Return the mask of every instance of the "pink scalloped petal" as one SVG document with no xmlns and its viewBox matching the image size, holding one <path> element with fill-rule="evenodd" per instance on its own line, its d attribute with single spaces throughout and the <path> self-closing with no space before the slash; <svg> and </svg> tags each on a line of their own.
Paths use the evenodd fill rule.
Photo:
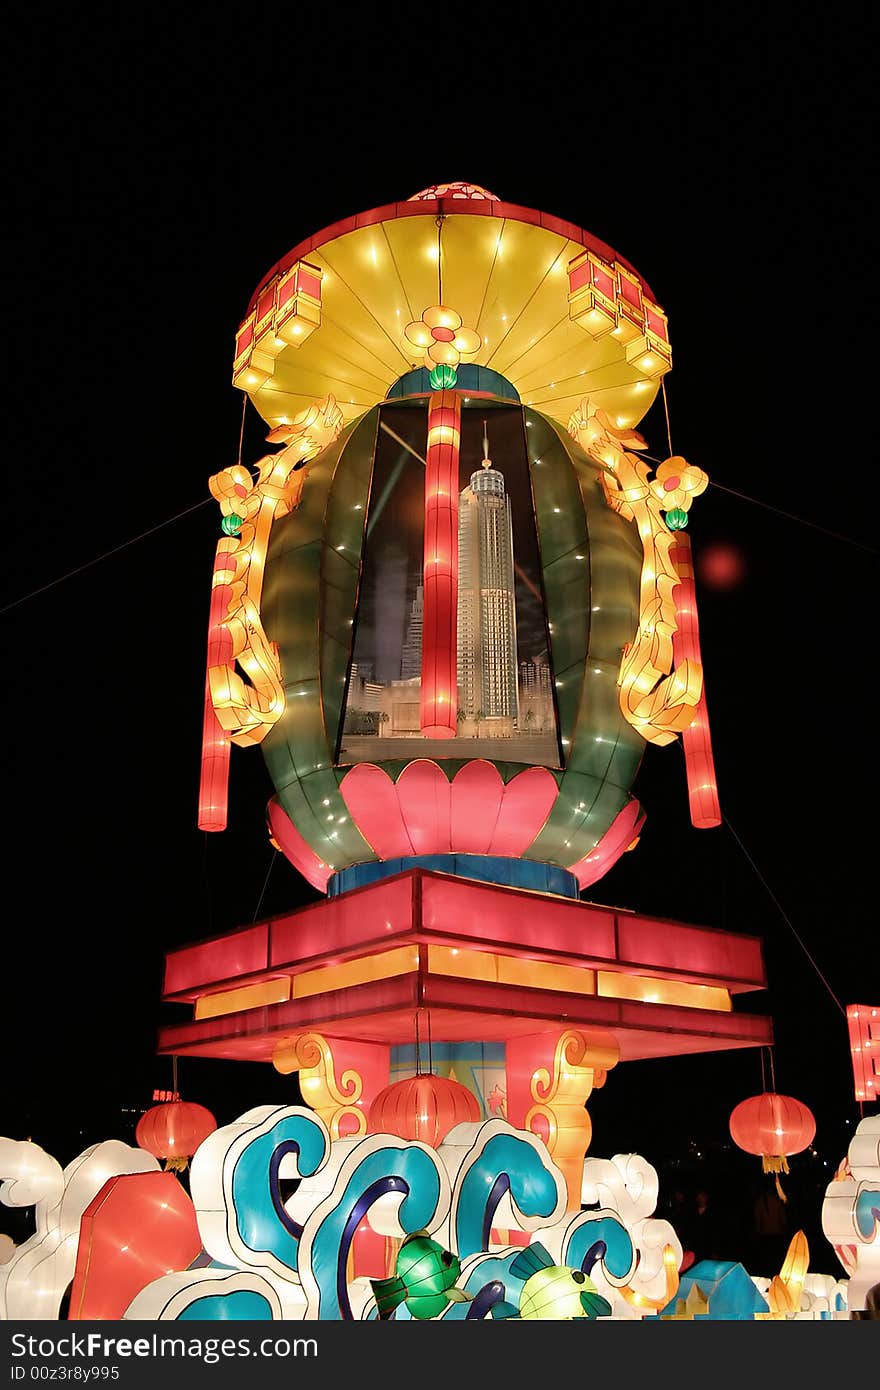
<svg viewBox="0 0 880 1390">
<path fill-rule="evenodd" d="M 374 764 L 364 763 L 353 766 L 340 783 L 340 790 L 350 815 L 363 836 L 381 860 L 410 856 L 415 852 L 400 805 L 397 788 L 389 775 Z"/>
<path fill-rule="evenodd" d="M 296 828 L 278 801 L 273 798 L 268 805 L 267 811 L 270 829 L 274 840 L 284 855 L 313 887 L 322 892 L 326 891 L 327 882 L 332 871 L 330 867 L 322 861 Z"/>
<path fill-rule="evenodd" d="M 570 872 L 574 873 L 582 890 L 602 878 L 618 860 L 640 832 L 645 820 L 645 815 L 638 801 L 633 799 L 619 812 L 603 837 L 589 855 L 569 866 Z"/>
<path fill-rule="evenodd" d="M 452 805 L 451 785 L 436 763 L 426 760 L 418 760 L 406 766 L 396 784 L 400 808 L 415 854 L 445 854 L 452 852 L 452 836 L 451 827 Z"/>
<path fill-rule="evenodd" d="M 541 831 L 559 794 L 556 780 L 546 768 L 531 767 L 518 774 L 505 786 L 501 807 L 488 852 L 493 855 L 519 855 L 526 849 Z"/>
<path fill-rule="evenodd" d="M 484 855 L 489 853 L 505 790 L 501 776 L 494 764 L 481 760 L 473 760 L 459 770 L 452 781 L 452 848 L 454 852 Z"/>
</svg>

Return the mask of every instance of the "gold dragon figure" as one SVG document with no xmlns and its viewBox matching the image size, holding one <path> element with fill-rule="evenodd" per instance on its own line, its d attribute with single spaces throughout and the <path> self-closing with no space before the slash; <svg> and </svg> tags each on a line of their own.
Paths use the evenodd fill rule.
<svg viewBox="0 0 880 1390">
<path fill-rule="evenodd" d="M 702 689 L 702 667 L 698 662 L 686 659 L 674 667 L 672 638 L 677 628 L 673 591 L 680 579 L 669 553 L 674 537 L 662 514 L 674 508 L 687 512 L 692 499 L 706 489 L 709 476 L 677 455 L 660 464 L 652 480 L 649 465 L 629 450 L 643 450 L 647 445 L 637 431 L 615 427 L 606 413 L 586 397 L 570 417 L 567 431 L 602 469 L 600 480 L 608 506 L 638 527 L 643 549 L 640 589 L 639 625 L 633 641 L 624 646 L 618 678 L 620 707 L 626 719 L 646 740 L 661 746 L 670 743 L 694 720 Z"/>
<path fill-rule="evenodd" d="M 218 723 L 240 747 L 260 743 L 283 712 L 285 703 L 278 647 L 265 636 L 260 609 L 265 561 L 273 522 L 298 506 L 307 472 L 304 467 L 339 436 L 344 418 L 332 394 L 272 431 L 267 441 L 286 445 L 281 451 L 258 460 L 256 479 L 241 463 L 222 470 L 209 479 L 210 491 L 221 507 L 226 535 L 218 542 L 213 579 L 213 589 L 223 589 L 212 651 L 209 655 L 208 677 L 211 699 Z M 244 677 L 235 669 L 236 663 L 243 669 Z"/>
</svg>

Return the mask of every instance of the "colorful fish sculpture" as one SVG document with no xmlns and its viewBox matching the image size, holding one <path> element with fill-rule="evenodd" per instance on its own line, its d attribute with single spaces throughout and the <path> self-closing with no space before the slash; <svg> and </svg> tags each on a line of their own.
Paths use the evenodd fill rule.
<svg viewBox="0 0 880 1390">
<path fill-rule="evenodd" d="M 536 1242 L 522 1251 L 510 1264 L 510 1273 L 525 1281 L 520 1294 L 518 1310 L 508 1303 L 496 1303 L 491 1310 L 491 1316 L 496 1319 L 508 1318 L 558 1320 L 587 1319 L 611 1315 L 611 1304 L 598 1293 L 592 1281 L 582 1270 L 556 1264 L 544 1246 Z"/>
<path fill-rule="evenodd" d="M 380 1319 L 389 1319 L 400 1304 L 404 1304 L 414 1319 L 433 1319 L 452 1302 L 469 1302 L 473 1296 L 455 1287 L 462 1271 L 460 1259 L 430 1238 L 426 1231 L 418 1231 L 405 1238 L 398 1253 L 395 1276 L 382 1280 L 371 1280 Z"/>
</svg>

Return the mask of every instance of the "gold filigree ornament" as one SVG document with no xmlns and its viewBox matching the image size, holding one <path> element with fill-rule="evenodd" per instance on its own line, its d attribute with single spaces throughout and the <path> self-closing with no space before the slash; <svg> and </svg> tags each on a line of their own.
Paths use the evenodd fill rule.
<svg viewBox="0 0 880 1390">
<path fill-rule="evenodd" d="M 674 538 L 661 513 L 677 508 L 687 511 L 694 497 L 706 490 L 708 475 L 676 455 L 663 462 L 652 480 L 649 465 L 629 450 L 645 449 L 645 442 L 635 430 L 616 428 L 602 409 L 585 397 L 569 420 L 568 432 L 602 470 L 600 481 L 607 504 L 625 519 L 636 523 L 643 547 L 639 624 L 633 641 L 624 646 L 618 678 L 620 708 L 628 722 L 648 741 L 661 746 L 671 742 L 694 720 L 702 690 L 702 666 L 687 658 L 674 667 L 672 638 L 677 628 L 673 591 L 680 579 L 669 554 Z"/>
<path fill-rule="evenodd" d="M 208 678 L 212 704 L 219 724 L 240 747 L 259 744 L 283 713 L 285 701 L 277 646 L 265 636 L 260 610 L 264 568 L 272 524 L 299 504 L 306 473 L 304 467 L 339 436 L 344 417 L 332 394 L 275 428 L 267 441 L 286 445 L 278 454 L 264 456 L 257 464 L 257 479 L 239 463 L 209 478 L 209 487 L 223 514 L 225 530 L 233 530 L 218 542 L 212 586 L 229 589 L 220 641 L 209 659 Z M 236 662 L 245 675 L 235 670 Z"/>
<path fill-rule="evenodd" d="M 332 1049 L 324 1035 L 314 1032 L 299 1035 L 276 1046 L 272 1059 L 275 1069 L 284 1075 L 298 1071 L 300 1088 L 304 1102 L 326 1123 L 333 1141 L 339 1140 L 342 1129 L 346 1138 L 358 1137 L 366 1133 L 367 1117 L 357 1103 L 362 1098 L 363 1078 L 355 1069 L 345 1069 L 337 1082 Z"/>
<path fill-rule="evenodd" d="M 592 1123 L 584 1106 L 593 1090 L 603 1087 L 608 1072 L 619 1060 L 619 1049 L 613 1038 L 597 1038 L 573 1029 L 566 1029 L 557 1040 L 553 1062 L 553 1075 L 546 1067 L 537 1068 L 531 1079 L 531 1093 L 534 1104 L 526 1114 L 524 1127 L 543 1138 L 549 1153 L 565 1177 L 570 1209 L 580 1209 L 584 1161 L 592 1135 Z"/>
</svg>

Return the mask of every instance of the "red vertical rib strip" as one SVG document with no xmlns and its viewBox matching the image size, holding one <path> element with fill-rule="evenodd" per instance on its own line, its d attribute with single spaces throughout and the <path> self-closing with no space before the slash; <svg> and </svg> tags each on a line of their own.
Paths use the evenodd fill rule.
<svg viewBox="0 0 880 1390">
<path fill-rule="evenodd" d="M 434 738 L 451 738 L 457 733 L 457 625 L 459 460 L 461 403 L 456 391 L 433 392 L 429 401 L 425 491 L 423 644 L 422 653 L 420 703 L 420 726 L 424 736 Z"/>
<path fill-rule="evenodd" d="M 200 830 L 216 832 L 224 830 L 227 824 L 230 735 L 220 726 L 213 707 L 208 676 L 206 671 L 198 824 Z M 212 586 L 208 636 L 207 667 L 232 664 L 232 638 L 223 620 L 227 611 L 231 594 L 231 585 L 220 583 Z M 214 574 L 229 569 L 231 564 L 226 547 L 221 540 L 215 559 Z"/>
<path fill-rule="evenodd" d="M 682 735 L 686 765 L 691 821 L 696 828 L 709 828 L 722 824 L 706 702 L 704 674 L 702 691 L 694 719 Z M 688 536 L 678 531 L 669 553 L 681 581 L 675 590 L 677 630 L 673 637 L 673 652 L 676 666 L 686 659 L 701 663 L 698 620 L 691 545 Z"/>
</svg>

